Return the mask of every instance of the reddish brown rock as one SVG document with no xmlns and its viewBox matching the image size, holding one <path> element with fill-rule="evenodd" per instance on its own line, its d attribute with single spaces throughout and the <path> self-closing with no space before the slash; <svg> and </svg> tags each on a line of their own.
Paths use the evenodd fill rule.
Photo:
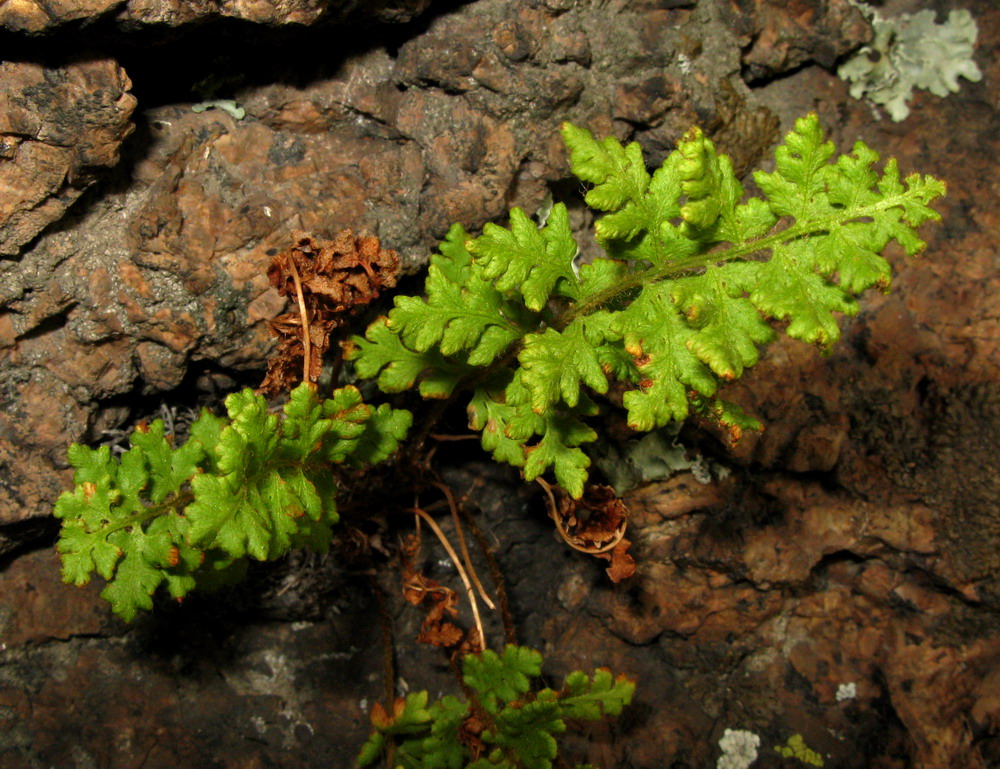
<svg viewBox="0 0 1000 769">
<path fill-rule="evenodd" d="M 230 18 L 267 25 L 307 25 L 321 20 L 345 20 L 362 15 L 350 4 L 340 7 L 325 0 L 225 0 L 218 2 L 203 0 L 130 0 L 124 4 L 107 0 L 11 0 L 0 6 L 0 26 L 12 31 L 32 33 L 46 32 L 73 21 L 92 20 L 100 16 L 113 14 L 116 22 L 125 28 L 155 24 L 175 26 L 219 18 Z M 433 0 L 380 0 L 366 5 L 365 15 L 381 22 L 396 23 L 410 21 L 428 8 Z"/>
<path fill-rule="evenodd" d="M 117 164 L 121 143 L 133 128 L 130 118 L 136 103 L 129 91 L 131 84 L 123 69 L 112 59 L 93 59 L 51 69 L 32 63 L 7 61 L 0 64 L 0 187 L 5 191 L 0 205 L 0 255 L 14 255 L 47 225 L 61 217 L 67 208 L 98 176 L 101 171 Z"/>
<path fill-rule="evenodd" d="M 67 22 L 99 16 L 118 5 L 117 0 L 58 0 L 43 2 L 36 0 L 11 0 L 0 6 L 0 26 L 12 31 L 34 33 L 40 32 L 48 28 Z"/>
<path fill-rule="evenodd" d="M 729 0 L 720 4 L 725 19 L 739 37 L 743 62 L 750 80 L 763 79 L 796 68 L 807 62 L 814 62 L 831 70 L 839 58 L 870 39 L 872 34 L 863 14 L 847 0 Z"/>
</svg>

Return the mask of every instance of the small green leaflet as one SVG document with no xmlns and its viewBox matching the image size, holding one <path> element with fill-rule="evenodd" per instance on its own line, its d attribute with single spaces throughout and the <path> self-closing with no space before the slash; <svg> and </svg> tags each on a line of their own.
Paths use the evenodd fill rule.
<svg viewBox="0 0 1000 769">
<path fill-rule="evenodd" d="M 523 372 L 523 382 L 531 394 L 531 407 L 537 413 L 542 414 L 554 404 L 561 401 L 574 408 L 579 400 L 581 382 L 599 393 L 607 392 L 608 385 L 607 377 L 602 369 L 596 346 L 587 342 L 583 320 L 572 324 L 561 333 L 549 328 L 540 333 L 530 335 L 525 338 L 524 347 L 519 357 Z"/>
<path fill-rule="evenodd" d="M 537 312 L 543 309 L 555 289 L 559 286 L 561 295 L 574 298 L 578 295 L 577 287 L 578 281 L 571 265 L 578 250 L 570 229 L 568 212 L 564 204 L 556 204 L 552 209 L 544 227 L 540 228 L 519 208 L 511 209 L 509 230 L 494 224 L 487 224 L 481 237 L 471 241 L 467 245 L 485 279 L 494 282 L 497 289 L 504 292 L 516 291 L 523 295 L 525 307 Z"/>
<path fill-rule="evenodd" d="M 364 338 L 357 336 L 353 337 L 346 353 L 347 359 L 354 361 L 356 373 L 363 378 L 376 378 L 379 388 L 388 393 L 401 392 L 412 388 L 419 378 L 419 391 L 424 398 L 448 398 L 461 381 L 470 374 L 471 368 L 467 363 L 446 358 L 437 350 L 415 351 L 406 346 L 399 335 L 389 327 L 388 319 L 382 317 L 370 325 Z"/>
<path fill-rule="evenodd" d="M 591 678 L 579 671 L 569 674 L 565 680 L 561 700 L 565 716 L 571 718 L 595 720 L 603 716 L 618 716 L 631 701 L 635 688 L 635 682 L 623 675 L 614 676 L 608 668 L 599 668 Z"/>
<path fill-rule="evenodd" d="M 463 658 L 462 670 L 464 683 L 477 692 L 480 701 L 489 713 L 497 713 L 502 706 L 513 701 L 530 690 L 530 678 L 540 675 L 542 660 L 541 654 L 530 648 L 506 645 L 501 656 L 489 649 L 474 655 L 470 654 Z"/>
<path fill-rule="evenodd" d="M 542 439 L 535 445 L 527 448 L 527 457 L 524 467 L 524 478 L 530 481 L 544 473 L 549 467 L 553 468 L 557 482 L 576 499 L 582 495 L 591 459 L 578 447 L 584 443 L 595 441 L 598 436 L 594 430 L 573 415 L 553 410 L 544 414 L 544 430 Z"/>
</svg>

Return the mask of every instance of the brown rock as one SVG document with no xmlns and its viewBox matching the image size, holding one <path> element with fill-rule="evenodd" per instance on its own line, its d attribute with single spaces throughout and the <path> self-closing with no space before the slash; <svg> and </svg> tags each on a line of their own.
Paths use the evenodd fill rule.
<svg viewBox="0 0 1000 769">
<path fill-rule="evenodd" d="M 0 206 L 0 255 L 14 255 L 46 226 L 60 217 L 71 203 L 94 181 L 101 170 L 116 165 L 121 144 L 133 127 L 129 120 L 136 103 L 129 91 L 131 84 L 123 69 L 110 59 L 96 59 L 66 65 L 59 69 L 48 69 L 34 63 L 0 62 L 0 186 L 6 191 Z"/>
<path fill-rule="evenodd" d="M 741 38 L 743 50 L 742 59 L 751 80 L 763 79 L 796 68 L 811 60 L 828 69 L 833 68 L 838 58 L 869 40 L 872 33 L 862 14 L 846 0 L 731 0 L 720 5 L 726 19 Z"/>
<path fill-rule="evenodd" d="M 0 6 L 0 26 L 12 31 L 36 33 L 58 24 L 101 15 L 118 4 L 117 0 L 50 0 L 46 3 L 35 0 L 11 0 Z"/>
<path fill-rule="evenodd" d="M 263 271 L 274 252 L 287 248 L 296 229 L 324 238 L 345 227 L 376 235 L 401 254 L 404 271 L 413 271 L 455 220 L 474 231 L 486 221 L 504 218 L 512 204 L 532 211 L 547 195 L 549 182 L 567 175 L 567 164 L 557 127 L 567 117 L 602 132 L 659 131 L 674 138 L 688 128 L 689 114 L 727 111 L 719 126 L 745 111 L 740 102 L 723 102 L 707 90 L 696 92 L 697 107 L 685 102 L 682 74 L 674 67 L 671 41 L 660 33 L 690 13 L 643 5 L 627 12 L 627 28 L 603 23 L 600 10 L 583 7 L 559 9 L 489 0 L 439 19 L 392 58 L 379 47 L 345 61 L 339 73 L 300 88 L 282 84 L 246 89 L 237 95 L 248 116 L 241 122 L 218 110 L 195 114 L 178 105 L 148 111 L 149 145 L 136 149 L 130 183 L 96 201 L 71 227 L 43 236 L 17 265 L 0 263 L 1 342 L 10 353 L 0 366 L 11 378 L 23 367 L 71 394 L 79 420 L 56 431 L 15 422 L 12 435 L 56 456 L 105 419 L 93 416 L 95 399 L 117 397 L 136 388 L 148 393 L 168 389 L 182 380 L 191 361 L 209 359 L 222 366 L 262 368 L 272 344 L 265 322 L 282 307 L 271 295 Z M 23 108 L 15 117 L 41 136 L 58 135 L 63 144 L 76 136 L 68 117 L 42 118 Z M 112 163 L 114 143 L 100 135 L 77 142 L 82 164 Z M 292 13 L 296 5 L 223 5 L 219 13 Z M 203 14 L 209 6 L 148 4 L 149 14 Z M 19 244 L 38 231 L 9 226 L 4 232 Z M 732 76 L 739 64 L 735 56 L 712 77 Z M 42 449 L 37 436 L 58 436 L 63 443 Z M 616 91 L 604 87 L 611 79 L 620 83 Z"/>
<path fill-rule="evenodd" d="M 202 363 L 262 370 L 269 344 L 265 322 L 283 309 L 261 270 L 296 228 L 322 238 L 345 226 L 378 234 L 415 271 L 453 218 L 472 231 L 516 204 L 531 210 L 568 171 L 556 128 L 563 118 L 646 144 L 654 163 L 694 121 L 739 154 L 741 171 L 754 165 L 775 124 L 816 109 L 843 150 L 859 135 L 902 167 L 952 179 L 943 225 L 926 227 L 928 258 L 914 262 L 890 253 L 898 269 L 893 295 L 867 297 L 829 357 L 790 340 L 774 344 L 746 380 L 725 393 L 765 420 L 768 431 L 731 450 L 700 429 L 686 430 L 732 472 L 729 481 L 705 486 L 685 476 L 630 497 L 637 575 L 609 587 L 600 564 L 580 561 L 552 541 L 529 497 L 476 485 L 469 496 L 489 508 L 523 642 L 544 646 L 554 675 L 603 663 L 639 679 L 636 705 L 603 732 L 568 734 L 580 759 L 607 766 L 715 766 L 724 728 L 749 728 L 762 736 L 761 766 L 792 733 L 842 769 L 977 767 L 997 764 L 1000 718 L 997 695 L 1000 504 L 994 437 L 1000 430 L 996 216 L 991 208 L 1000 133 L 993 131 L 999 15 L 990 3 L 977 4 L 984 82 L 945 100 L 921 96 L 907 125 L 879 124 L 829 72 L 811 66 L 750 94 L 737 75 L 742 65 L 757 76 L 828 56 L 860 35 L 843 3 L 793 3 L 783 19 L 776 3 L 728 4 L 744 15 L 719 24 L 715 3 L 515 3 L 478 0 L 428 20 L 395 56 L 377 46 L 305 86 L 248 86 L 238 95 L 246 120 L 171 104 L 149 111 L 149 140 L 131 159 L 132 184 L 106 188 L 66 226 L 46 232 L 15 262 L 0 263 L 0 521 L 42 515 L 67 479 L 59 464 L 68 441 L 94 437 L 121 413 L 98 406 L 137 390 L 159 392 Z M 59 586 L 54 562 L 42 556 L 9 561 L 0 575 L 4 632 L 18 639 L 4 654 L 0 704 L 6 765 L 203 766 L 224 754 L 232 766 L 280 765 L 293 750 L 301 766 L 348 766 L 368 727 L 361 702 L 380 694 L 372 605 L 339 580 L 328 599 L 348 614 L 324 623 L 209 624 L 192 604 L 113 632 L 94 611 L 93 594 Z M 413 689 L 451 687 L 428 660 L 402 654 L 401 671 Z M 222 600 L 205 613 L 214 619 L 230 606 Z"/>
<path fill-rule="evenodd" d="M 359 16 L 353 3 L 333 8 L 323 0 L 224 0 L 220 3 L 200 0 L 129 0 L 114 16 L 122 28 L 157 24 L 175 26 L 221 17 L 268 25 L 306 25 L 325 19 L 344 21 Z M 0 6 L 0 26 L 12 31 L 34 33 L 44 32 L 72 21 L 95 18 L 117 10 L 121 4 L 107 0 L 12 0 Z M 398 23 L 409 21 L 427 9 L 433 0 L 380 0 L 366 5 L 364 15 L 381 22 Z"/>
<path fill-rule="evenodd" d="M 55 639 L 66 640 L 76 635 L 95 634 L 103 630 L 107 622 L 106 608 L 99 596 L 99 585 L 92 584 L 83 589 L 74 589 L 62 582 L 60 578 L 58 555 L 51 549 L 30 553 L 18 559 L 17 566 L 3 574 L 4 610 L 0 619 L 0 637 L 7 648 L 43 643 Z"/>
</svg>

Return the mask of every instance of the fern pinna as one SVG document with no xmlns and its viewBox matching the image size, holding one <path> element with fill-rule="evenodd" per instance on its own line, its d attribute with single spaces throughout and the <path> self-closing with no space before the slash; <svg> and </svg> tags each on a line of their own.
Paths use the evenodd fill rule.
<svg viewBox="0 0 1000 769">
<path fill-rule="evenodd" d="M 541 228 L 517 207 L 511 211 L 509 229 L 489 223 L 475 240 L 456 224 L 432 259 L 423 297 L 398 297 L 388 317 L 377 320 L 347 351 L 361 377 L 375 378 L 383 392 L 400 392 L 416 385 L 426 398 L 447 398 L 460 389 L 470 389 L 469 426 L 482 432 L 482 445 L 499 460 L 519 467 L 528 481 L 552 468 L 557 482 L 576 498 L 582 494 L 590 461 L 580 447 L 598 436 L 584 420 L 598 411 L 592 393 L 607 394 L 612 381 L 622 382 L 629 425 L 647 432 L 698 411 L 726 424 L 734 438 L 760 423 L 716 395 L 721 383 L 736 379 L 758 360 L 758 346 L 776 337 L 769 320 L 783 321 L 788 335 L 826 348 L 840 337 L 835 313 L 856 314 L 856 295 L 871 287 L 888 290 L 892 271 L 881 253 L 893 239 L 911 256 L 925 247 L 915 232 L 920 223 L 940 217 L 928 204 L 946 191 L 942 181 L 915 174 L 902 179 L 894 159 L 877 172 L 878 155 L 859 140 L 850 154 L 837 157 L 815 114 L 799 119 L 776 153 L 776 171 L 753 174 L 762 196 L 747 199 L 730 163 L 697 128 L 690 131 L 652 176 L 647 172 L 638 143 L 623 146 L 611 137 L 598 142 L 587 130 L 566 123 L 562 130 L 574 174 L 589 185 L 586 204 L 607 214 L 596 223 L 596 239 L 607 255 L 578 267 L 566 206 L 557 203 Z"/>
</svg>

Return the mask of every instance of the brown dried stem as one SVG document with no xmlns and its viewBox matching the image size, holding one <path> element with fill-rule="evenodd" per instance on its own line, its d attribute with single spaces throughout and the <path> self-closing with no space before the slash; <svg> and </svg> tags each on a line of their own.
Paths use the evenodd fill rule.
<svg viewBox="0 0 1000 769">
<path fill-rule="evenodd" d="M 550 485 L 540 477 L 536 479 L 548 496 L 550 515 L 554 522 L 558 533 L 570 547 L 578 551 L 593 555 L 611 552 L 624 538 L 626 533 L 624 527 L 616 533 L 614 539 L 602 546 L 582 545 L 575 541 L 572 535 L 567 532 L 554 494 Z"/>
<path fill-rule="evenodd" d="M 308 315 L 301 282 L 293 257 L 289 261 L 290 270 L 296 289 L 297 299 L 301 318 L 303 351 L 303 382 L 310 382 L 311 348 Z"/>
<path fill-rule="evenodd" d="M 423 510 L 418 507 L 414 507 L 409 510 L 417 515 L 419 519 L 425 521 L 438 538 L 451 559 L 465 586 L 469 599 L 482 648 L 486 649 L 486 640 L 474 589 L 466 571 L 449 541 L 434 519 Z"/>
<path fill-rule="evenodd" d="M 481 597 L 491 610 L 495 611 L 496 607 L 488 595 L 479 578 L 472 564 L 459 515 L 458 508 L 453 494 L 447 485 L 437 481 L 431 482 L 445 494 L 455 527 L 459 545 L 466 568 Z"/>
<path fill-rule="evenodd" d="M 507 594 L 504 576 L 483 531 L 479 528 L 471 514 L 463 506 L 460 510 L 466 526 L 470 529 L 489 567 L 496 594 L 507 643 L 517 645 L 518 641 L 514 621 Z"/>
</svg>

